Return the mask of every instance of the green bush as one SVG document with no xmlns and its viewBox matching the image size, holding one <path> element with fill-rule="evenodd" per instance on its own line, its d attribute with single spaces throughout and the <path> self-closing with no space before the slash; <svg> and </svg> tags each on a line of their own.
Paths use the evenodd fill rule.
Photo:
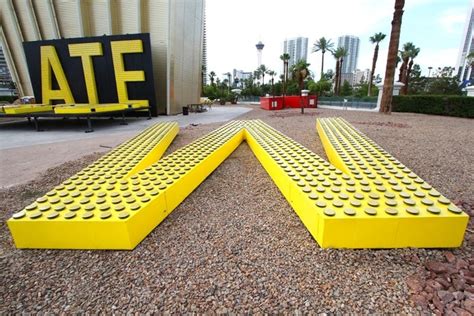
<svg viewBox="0 0 474 316">
<path fill-rule="evenodd" d="M 15 101 L 18 97 L 16 96 L 0 96 L 0 101 L 6 101 L 11 103 Z"/>
<path fill-rule="evenodd" d="M 392 103 L 392 112 L 407 112 L 429 114 L 450 116 L 474 118 L 474 97 L 458 96 L 434 95 L 428 96 L 417 95 L 407 96 L 394 96 Z"/>
</svg>

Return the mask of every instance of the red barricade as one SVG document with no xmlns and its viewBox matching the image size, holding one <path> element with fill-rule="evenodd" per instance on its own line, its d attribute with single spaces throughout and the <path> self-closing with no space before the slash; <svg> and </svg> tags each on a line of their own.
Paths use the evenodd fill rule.
<svg viewBox="0 0 474 316">
<path fill-rule="evenodd" d="M 299 108 L 303 105 L 304 108 L 317 108 L 317 95 L 310 95 L 308 96 L 289 96 L 281 97 L 283 96 L 265 97 L 260 97 L 260 108 L 267 110 L 279 110 L 285 108 Z"/>
<path fill-rule="evenodd" d="M 279 96 L 274 96 L 276 97 L 260 97 L 260 105 L 262 109 L 269 110 L 278 110 L 283 109 L 283 97 Z"/>
</svg>

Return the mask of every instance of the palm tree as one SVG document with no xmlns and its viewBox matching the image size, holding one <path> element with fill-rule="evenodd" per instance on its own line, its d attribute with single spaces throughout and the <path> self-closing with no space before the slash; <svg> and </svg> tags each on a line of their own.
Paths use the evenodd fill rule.
<svg viewBox="0 0 474 316">
<path fill-rule="evenodd" d="M 265 74 L 267 71 L 268 70 L 264 64 L 263 64 L 257 69 L 260 71 L 262 78 L 262 85 L 266 84 L 265 83 Z"/>
<path fill-rule="evenodd" d="M 339 95 L 340 88 L 341 84 L 341 78 L 342 64 L 344 59 L 347 55 L 348 54 L 347 50 L 343 47 L 338 47 L 333 53 L 333 55 L 336 59 L 336 66 L 335 87 L 335 95 Z"/>
<path fill-rule="evenodd" d="M 227 78 L 223 80 L 222 83 L 222 88 L 229 88 L 229 84 L 230 84 L 228 79 Z"/>
<path fill-rule="evenodd" d="M 336 60 L 336 66 L 334 80 L 334 95 L 338 95 L 338 91 L 339 73 L 340 66 L 339 61 L 339 57 L 336 56 L 336 51 L 332 53 L 334 57 Z"/>
<path fill-rule="evenodd" d="M 379 32 L 370 37 L 370 41 L 372 44 L 376 44 L 374 50 L 372 65 L 372 67 L 369 80 L 368 81 L 368 96 L 371 96 L 371 90 L 377 62 L 379 49 L 379 43 L 387 36 L 384 34 Z"/>
<path fill-rule="evenodd" d="M 413 44 L 413 47 L 409 50 L 409 54 L 408 55 L 410 59 L 406 73 L 404 84 L 404 85 L 401 90 L 401 94 L 406 95 L 408 92 L 408 87 L 410 75 L 413 67 L 414 61 L 413 61 L 418 55 L 420 51 L 420 48 L 416 47 Z"/>
<path fill-rule="evenodd" d="M 283 107 L 285 107 L 285 103 L 286 87 L 288 79 L 288 63 L 291 57 L 288 53 L 285 53 L 281 55 L 280 58 L 283 62 L 283 103 Z"/>
<path fill-rule="evenodd" d="M 405 4 L 405 0 L 395 0 L 394 13 L 393 17 L 387 61 L 384 82 L 381 104 L 380 108 L 380 112 L 388 114 L 391 114 L 393 87 L 394 79 L 397 56 L 399 46 L 399 42 L 402 20 L 404 4 Z"/>
<path fill-rule="evenodd" d="M 330 39 L 328 40 L 327 41 L 325 37 L 322 37 L 314 43 L 313 47 L 312 52 L 316 52 L 321 51 L 322 55 L 321 70 L 321 79 L 323 78 L 324 70 L 324 56 L 327 50 L 328 51 L 332 52 L 333 51 L 334 43 L 332 43 Z"/>
<path fill-rule="evenodd" d="M 229 83 L 228 91 L 229 90 L 230 92 L 231 78 L 231 73 L 229 72 L 222 74 L 228 77 L 227 78 Z"/>
<path fill-rule="evenodd" d="M 399 51 L 400 57 L 401 62 L 402 60 L 402 64 L 399 70 L 399 79 L 398 81 L 403 83 L 406 81 L 408 66 L 410 58 L 411 51 L 415 48 L 414 44 L 410 42 L 408 42 L 403 45 L 403 50 Z"/>
<path fill-rule="evenodd" d="M 204 92 L 204 88 L 206 81 L 206 70 L 207 70 L 205 65 L 202 65 L 201 70 L 201 94 L 205 93 Z"/>
<path fill-rule="evenodd" d="M 253 73 L 253 78 L 257 81 L 258 79 L 259 81 L 261 77 L 261 73 L 259 69 L 255 70 Z"/>
<path fill-rule="evenodd" d="M 214 71 L 212 71 L 209 73 L 209 77 L 211 82 L 212 87 L 214 84 L 214 80 L 216 75 Z"/>
<path fill-rule="evenodd" d="M 274 77 L 276 74 L 276 72 L 272 70 L 267 70 L 266 72 L 270 77 L 271 75 L 271 81 L 272 97 L 274 94 Z"/>
<path fill-rule="evenodd" d="M 292 68 L 292 78 L 294 78 L 298 83 L 300 97 L 301 109 L 301 113 L 304 114 L 304 110 L 303 101 L 301 97 L 301 91 L 303 90 L 304 86 L 304 82 L 310 73 L 308 68 L 310 64 L 303 60 L 299 60 Z"/>
</svg>

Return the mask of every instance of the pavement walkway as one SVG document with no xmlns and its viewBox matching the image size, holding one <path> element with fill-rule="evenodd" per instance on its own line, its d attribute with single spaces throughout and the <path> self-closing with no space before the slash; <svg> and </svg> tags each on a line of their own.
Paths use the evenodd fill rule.
<svg viewBox="0 0 474 316">
<path fill-rule="evenodd" d="M 98 119 L 93 121 L 94 133 L 84 133 L 86 126 L 85 120 L 78 121 L 74 119 L 63 123 L 61 119 L 40 120 L 40 125 L 45 131 L 37 132 L 25 120 L 16 122 L 0 123 L 0 188 L 3 188 L 25 183 L 32 180 L 50 168 L 68 161 L 75 160 L 92 153 L 107 151 L 130 138 L 154 123 L 165 121 L 177 121 L 182 128 L 192 124 L 208 124 L 229 121 L 251 110 L 251 107 L 228 106 L 213 106 L 211 110 L 203 113 L 191 113 L 187 116 L 180 115 L 170 116 L 161 116 L 148 120 L 144 118 L 127 118 L 128 125 L 119 125 L 120 120 Z"/>
</svg>

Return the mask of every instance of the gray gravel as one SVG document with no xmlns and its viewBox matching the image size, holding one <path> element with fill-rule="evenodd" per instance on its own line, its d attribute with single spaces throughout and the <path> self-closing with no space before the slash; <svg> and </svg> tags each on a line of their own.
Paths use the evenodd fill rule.
<svg viewBox="0 0 474 316">
<path fill-rule="evenodd" d="M 0 313 L 29 312 L 104 312 L 169 312 L 173 313 L 194 312 L 268 312 L 298 312 L 413 313 L 424 308 L 413 299 L 413 289 L 407 286 L 407 280 L 429 278 L 421 272 L 427 262 L 445 261 L 444 250 L 409 249 L 387 250 L 325 250 L 318 247 L 250 150 L 245 142 L 158 227 L 133 251 L 87 251 L 15 250 L 4 221 L 13 213 L 99 156 L 87 156 L 79 162 L 71 162 L 49 170 L 44 176 L 28 184 L 0 191 L 0 205 L 2 224 L 0 231 Z M 324 152 L 315 131 L 315 118 L 325 116 L 343 116 L 440 191 L 461 205 L 473 205 L 473 184 L 474 125 L 472 120 L 410 114 L 379 115 L 374 113 L 321 110 L 307 110 L 303 117 L 294 110 L 268 112 L 257 109 L 239 118 L 260 118 L 325 158 Z M 184 128 L 170 147 L 169 153 L 220 125 L 213 124 Z M 453 255 L 468 262 L 472 258 L 474 239 L 469 232 L 463 247 L 453 250 Z"/>
</svg>

